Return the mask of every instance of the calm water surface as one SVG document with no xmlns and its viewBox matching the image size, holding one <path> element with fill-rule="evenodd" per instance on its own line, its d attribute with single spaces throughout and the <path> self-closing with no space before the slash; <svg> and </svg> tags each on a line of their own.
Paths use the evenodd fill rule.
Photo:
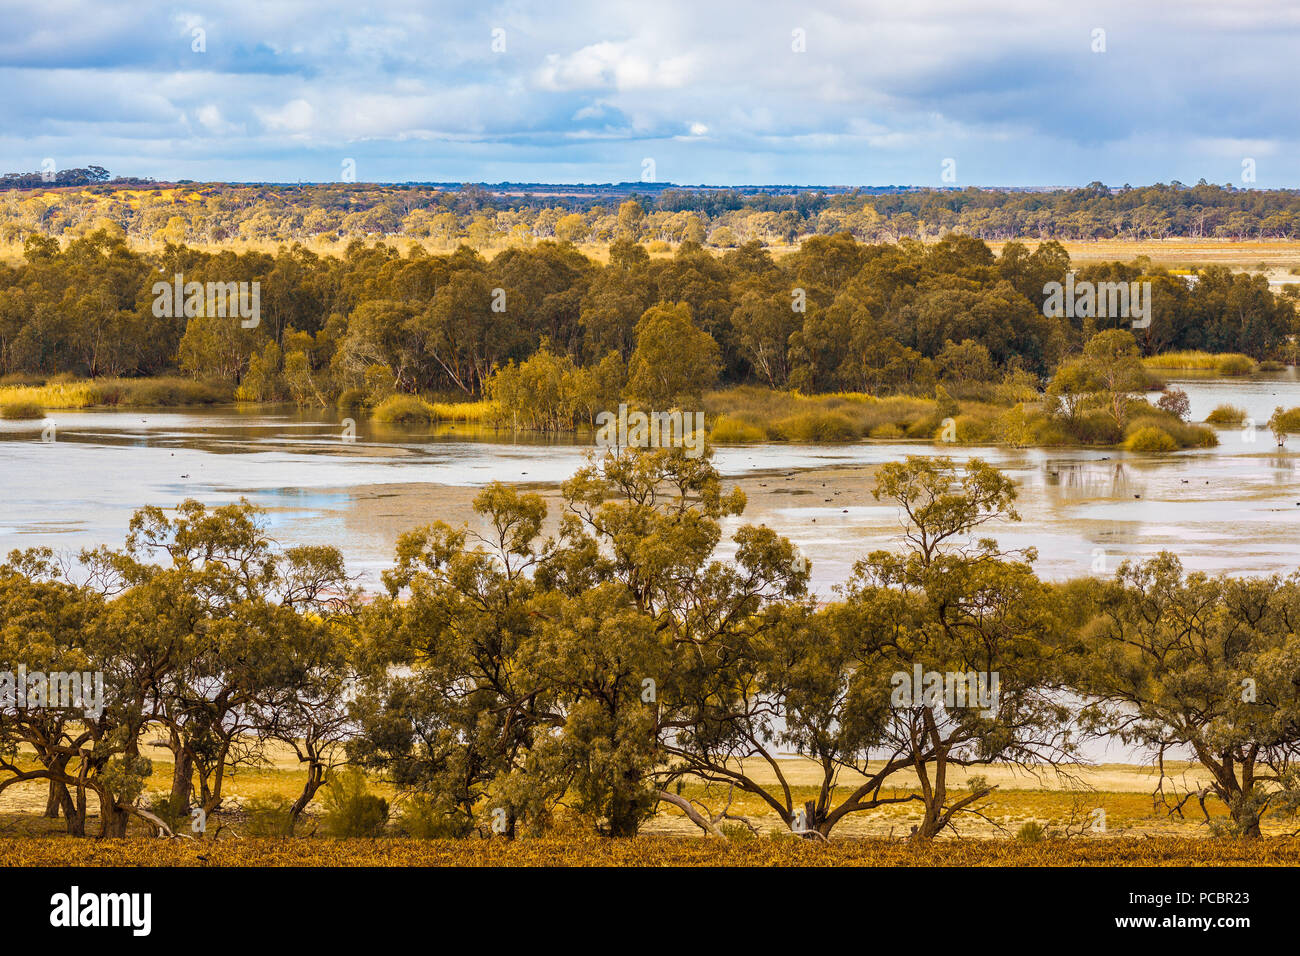
<svg viewBox="0 0 1300 956">
<path fill-rule="evenodd" d="M 451 428 L 420 435 L 359 423 L 355 443 L 342 442 L 340 416 L 289 409 L 249 412 L 228 409 L 53 412 L 56 441 L 41 442 L 41 422 L 0 422 L 0 552 L 43 544 L 69 553 L 98 544 L 121 545 L 132 510 L 146 503 L 170 507 L 190 496 L 215 505 L 245 497 L 268 510 L 275 537 L 284 544 L 333 543 L 344 549 L 350 567 L 371 585 L 389 561 L 398 532 L 448 515 L 438 513 L 447 486 L 478 486 L 494 480 L 550 485 L 570 475 L 591 449 L 579 444 L 472 438 Z M 1036 547 L 1040 573 L 1058 579 L 1113 568 L 1119 560 L 1172 549 L 1192 568 L 1241 574 L 1294 571 L 1300 566 L 1300 483 L 1292 447 L 1278 449 L 1262 423 L 1257 431 L 1221 429 L 1219 448 L 1156 456 L 1089 450 L 952 449 L 959 460 L 977 455 L 1005 469 L 1019 485 L 1022 521 L 989 529 L 1004 547 Z M 764 523 L 793 539 L 813 563 L 814 588 L 821 594 L 846 577 L 854 560 L 872 549 L 896 547 L 899 525 L 896 509 L 873 501 L 868 467 L 912 454 L 935 454 L 933 444 L 865 443 L 827 446 L 774 445 L 719 448 L 714 461 L 728 477 L 772 475 L 770 492 L 753 495 L 743 521 Z M 1261 424 L 1276 406 L 1300 406 L 1300 381 L 1290 372 L 1245 381 L 1204 378 L 1178 380 L 1191 398 L 1192 420 L 1202 420 L 1216 404 L 1235 404 Z M 841 493 L 821 494 L 823 481 Z"/>
</svg>

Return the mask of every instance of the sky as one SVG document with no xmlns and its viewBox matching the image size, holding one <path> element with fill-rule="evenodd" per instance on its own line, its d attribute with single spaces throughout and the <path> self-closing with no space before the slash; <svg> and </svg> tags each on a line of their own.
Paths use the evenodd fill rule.
<svg viewBox="0 0 1300 956">
<path fill-rule="evenodd" d="M 1263 188 L 1300 187 L 1300 46 L 1300 5 L 1291 0 L 1128 0 L 1087 4 L 1031 0 L 723 3 L 692 0 L 465 3 L 251 0 L 172 4 L 142 0 L 0 0 L 0 173 L 101 164 L 115 174 L 208 181 L 392 181 L 600 183 L 648 179 L 683 184 L 1054 186 L 1206 181 Z"/>
</svg>

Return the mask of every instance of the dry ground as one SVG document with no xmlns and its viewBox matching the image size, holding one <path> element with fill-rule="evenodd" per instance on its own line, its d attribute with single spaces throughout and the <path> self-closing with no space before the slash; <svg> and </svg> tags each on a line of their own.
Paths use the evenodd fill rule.
<svg viewBox="0 0 1300 956">
<path fill-rule="evenodd" d="M 1180 815 L 1152 798 L 1158 776 L 1152 767 L 1110 763 L 1031 774 L 1003 764 L 978 771 L 998 788 L 979 805 L 980 815 L 966 814 L 958 836 L 1002 840 L 1014 836 L 1023 824 L 1033 821 L 1043 825 L 1049 834 L 1108 839 L 1123 837 L 1205 837 L 1209 833 L 1197 801 L 1189 800 Z M 221 820 L 228 834 L 238 835 L 243 827 L 239 808 L 252 798 L 297 796 L 305 777 L 291 752 L 281 749 L 270 752 L 266 765 L 238 770 L 225 786 L 226 806 L 232 811 Z M 43 819 L 46 785 L 37 781 L 11 787 L 0 795 L 0 838 L 62 834 L 62 821 Z M 853 815 L 835 829 L 836 838 L 903 838 L 920 818 L 919 804 L 912 800 Z M 727 807 L 732 815 L 745 818 L 763 833 L 778 833 L 787 830 L 775 812 L 756 796 L 698 784 L 686 787 L 685 795 L 718 812 Z M 797 803 L 815 798 L 819 771 L 811 761 L 789 757 L 779 763 Z M 646 834 L 664 836 L 698 836 L 700 831 L 678 809 L 666 806 L 643 828 Z M 1188 764 L 1167 764 L 1166 793 L 1182 794 L 1204 783 L 1203 772 Z M 172 767 L 167 749 L 151 747 L 144 752 L 155 764 L 146 792 L 162 794 L 170 784 Z M 768 765 L 754 760 L 744 769 L 764 785 L 777 781 Z M 1293 820 L 1268 821 L 1264 832 L 1274 835 L 1289 834 L 1300 828 Z M 914 778 L 902 773 L 885 795 L 914 793 Z M 394 819 L 400 822 L 401 802 L 389 787 L 377 782 L 371 789 L 394 802 Z M 842 798 L 859 778 L 846 771 L 838 781 Z M 965 786 L 965 772 L 955 771 L 949 781 L 954 792 Z M 1223 817 L 1223 807 L 1211 799 L 1205 804 L 1212 817 Z M 1105 832 L 1097 831 L 1097 808 L 1105 811 Z M 308 836 L 317 829 L 314 815 L 301 828 Z M 99 822 L 92 818 L 88 831 L 94 832 Z M 310 812 L 319 811 L 320 795 Z"/>
<path fill-rule="evenodd" d="M 217 841 L 134 839 L 94 841 L 58 840 L 17 840 L 0 838 L 0 866 L 462 866 L 963 866 L 1066 866 L 1070 867 L 1177 866 L 1300 866 L 1300 838 L 1276 838 L 1248 841 L 1178 839 L 1054 840 L 1030 844 L 1008 841 L 947 841 L 918 846 L 905 841 L 843 840 L 825 844 L 791 838 L 732 841 L 641 836 L 631 839 L 568 838 L 504 840 L 225 840 Z"/>
</svg>

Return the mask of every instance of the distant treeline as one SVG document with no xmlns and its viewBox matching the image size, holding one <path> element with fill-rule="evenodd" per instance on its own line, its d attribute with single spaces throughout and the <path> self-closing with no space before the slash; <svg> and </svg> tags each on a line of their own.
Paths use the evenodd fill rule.
<svg viewBox="0 0 1300 956">
<path fill-rule="evenodd" d="M 37 189 L 43 187 L 66 187 L 102 185 L 107 184 L 120 186 L 133 185 L 151 185 L 155 180 L 131 177 L 110 179 L 108 171 L 101 166 L 92 165 L 88 167 L 42 172 L 20 173 L 7 173 L 0 176 L 0 191 L 19 189 Z"/>
<path fill-rule="evenodd" d="M 486 248 L 523 245 L 546 239 L 602 243 L 617 237 L 623 227 L 621 206 L 633 201 L 641 212 L 635 240 L 673 244 L 687 239 L 728 249 L 754 240 L 767 244 L 790 244 L 808 236 L 848 232 L 861 241 L 931 240 L 953 231 L 992 241 L 1016 239 L 1163 239 L 1167 238 L 1290 239 L 1300 234 L 1300 191 L 1245 189 L 1204 183 L 1112 188 L 1096 181 L 1083 188 L 1052 190 L 882 187 L 850 189 L 789 187 L 691 188 L 652 183 L 599 186 L 388 184 L 225 184 L 203 183 L 153 184 L 147 180 L 107 180 L 107 171 L 93 166 L 85 170 L 64 170 L 48 181 L 39 173 L 6 175 L 0 205 L 0 240 L 21 241 L 29 235 L 77 235 L 113 223 L 133 239 L 197 243 L 239 240 L 276 241 L 399 236 Z M 50 186 L 83 186 L 81 190 L 50 191 Z"/>
<path fill-rule="evenodd" d="M 652 257 L 632 239 L 643 216 L 626 208 L 607 265 L 590 259 L 570 244 L 550 241 L 505 250 L 490 261 L 466 246 L 444 255 L 354 240 L 340 256 L 318 255 L 298 244 L 267 252 L 206 251 L 173 244 L 156 253 L 135 250 L 119 235 L 106 230 L 66 243 L 30 235 L 21 264 L 0 266 L 0 373 L 16 377 L 156 375 L 173 369 L 240 388 L 250 399 L 292 398 L 306 404 L 329 403 L 346 390 L 481 396 L 495 370 L 545 351 L 583 368 L 629 369 L 655 385 L 660 400 L 690 395 L 712 386 L 748 383 L 813 392 L 933 395 L 936 381 L 1002 381 L 1009 373 L 1044 380 L 1098 331 L 1131 325 L 1129 318 L 1045 314 L 1046 287 L 1071 273 L 1070 257 L 1058 243 L 1008 244 L 998 257 L 980 240 L 953 234 L 936 243 L 861 244 L 847 233 L 809 238 L 797 251 L 776 259 L 755 241 L 718 256 L 687 240 L 670 257 Z M 1260 360 L 1282 354 L 1296 319 L 1291 298 L 1272 294 L 1264 277 L 1207 267 L 1194 283 L 1140 259 L 1078 268 L 1075 282 L 1151 282 L 1149 325 L 1132 331 L 1142 355 L 1177 349 L 1245 353 Z M 171 318 L 156 314 L 154 286 L 161 281 L 170 288 L 179 274 L 186 283 L 259 283 L 261 313 L 255 328 L 216 314 Z"/>
</svg>

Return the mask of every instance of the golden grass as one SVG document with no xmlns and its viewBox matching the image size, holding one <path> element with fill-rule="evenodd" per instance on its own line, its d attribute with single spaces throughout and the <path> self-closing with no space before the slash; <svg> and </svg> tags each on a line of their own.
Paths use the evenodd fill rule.
<svg viewBox="0 0 1300 956">
<path fill-rule="evenodd" d="M 22 385 L 0 386 L 0 405 L 20 403 L 34 403 L 46 409 L 78 409 L 97 406 L 175 406 L 227 402 L 233 397 L 230 389 L 225 386 L 176 377 L 158 377 L 139 379 L 105 379 L 49 382 L 43 385 Z"/>
<path fill-rule="evenodd" d="M 496 423 L 500 418 L 500 404 L 493 400 L 486 400 L 459 402 L 432 401 L 410 394 L 395 394 L 387 397 L 376 406 L 372 414 L 375 422 L 395 424 L 424 424 L 436 422 L 460 422 L 469 424 L 488 425 Z"/>
<path fill-rule="evenodd" d="M 891 426 L 899 432 L 928 438 L 938 423 L 934 400 L 905 396 L 880 398 L 862 393 L 843 392 L 809 396 L 796 391 L 781 391 L 755 386 L 737 386 L 707 393 L 704 397 L 704 410 L 712 421 L 711 436 L 715 442 L 752 442 L 772 440 L 802 442 L 850 441 L 870 436 L 883 426 Z"/>
<path fill-rule="evenodd" d="M 51 384 L 36 386 L 10 386 L 0 387 L 0 404 L 34 403 L 46 408 L 67 409 L 83 408 L 98 404 L 98 391 L 88 382 Z"/>
<path fill-rule="evenodd" d="M 730 840 L 640 836 L 621 840 L 576 836 L 559 838 L 505 840 L 317 839 L 164 840 L 135 838 L 96 841 L 24 839 L 0 839 L 0 866 L 375 866 L 600 866 L 604 867 L 689 866 L 1149 866 L 1293 866 L 1300 865 L 1300 838 L 1267 838 L 1254 841 L 1208 841 L 1179 838 L 1128 839 L 1082 838 L 1039 842 L 947 840 L 917 845 L 901 840 L 834 840 L 827 844 L 790 838 Z"/>
<path fill-rule="evenodd" d="M 1147 369 L 1190 371 L 1213 371 L 1222 374 L 1247 374 L 1255 369 L 1256 363 L 1250 357 L 1240 353 L 1210 353 L 1202 351 L 1174 351 L 1144 358 L 1143 363 Z"/>
<path fill-rule="evenodd" d="M 38 402 L 19 400 L 0 400 L 0 419 L 9 420 L 36 420 L 45 418 L 44 408 Z"/>
<path fill-rule="evenodd" d="M 1300 240 L 1250 240 L 1173 238 L 1161 240 L 1104 239 L 1087 241 L 1073 240 L 1058 240 L 1074 262 L 1130 261 L 1140 256 L 1147 256 L 1157 266 L 1185 270 L 1195 266 L 1208 264 L 1225 265 L 1231 268 L 1255 271 L 1262 263 L 1270 273 L 1281 275 L 1300 264 Z M 1032 251 L 1045 240 L 1016 239 Z M 998 255 L 1007 242 L 988 242 L 991 249 Z"/>
<path fill-rule="evenodd" d="M 453 421 L 488 425 L 498 421 L 501 416 L 500 403 L 494 400 L 480 400 L 478 401 L 452 402 L 435 401 L 428 403 L 438 421 Z"/>
</svg>

